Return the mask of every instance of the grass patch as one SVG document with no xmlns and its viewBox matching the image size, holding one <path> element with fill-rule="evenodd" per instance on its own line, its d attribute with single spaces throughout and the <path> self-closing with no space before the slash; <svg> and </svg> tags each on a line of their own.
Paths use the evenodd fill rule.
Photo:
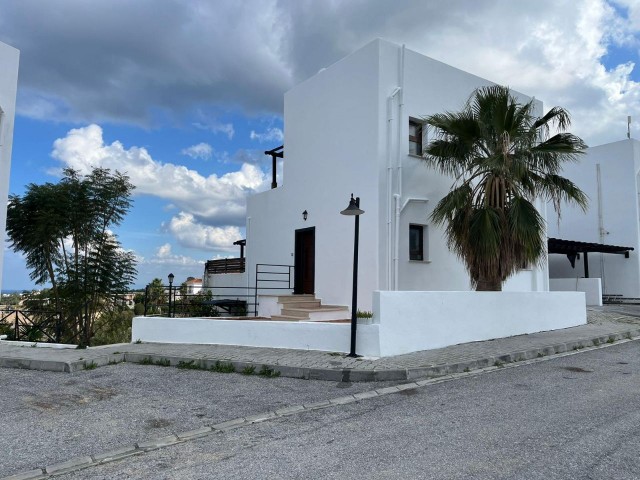
<svg viewBox="0 0 640 480">
<path fill-rule="evenodd" d="M 151 357 L 144 357 L 139 363 L 142 365 L 153 365 L 154 362 L 153 361 Z"/>
<path fill-rule="evenodd" d="M 538 352 L 537 357 L 540 358 L 544 357 L 545 356 L 542 352 Z"/>
<path fill-rule="evenodd" d="M 141 344 L 142 342 L 142 340 L 140 339 L 138 339 L 133 343 L 137 344 Z"/>
<path fill-rule="evenodd" d="M 369 311 L 365 311 L 357 310 L 357 312 L 356 314 L 357 318 L 366 318 L 368 319 L 373 318 L 373 312 Z"/>
<path fill-rule="evenodd" d="M 243 375 L 253 375 L 255 372 L 255 366 L 248 366 L 244 368 L 243 369 L 241 372 Z"/>
<path fill-rule="evenodd" d="M 88 363 L 86 361 L 84 364 L 84 370 L 92 370 L 96 368 L 97 368 L 98 365 L 93 361 L 92 361 Z"/>
<path fill-rule="evenodd" d="M 609 336 L 607 340 L 607 343 L 611 344 L 615 342 L 616 340 L 614 336 Z"/>
<path fill-rule="evenodd" d="M 280 372 L 268 367 L 269 366 L 263 365 L 262 365 L 261 369 L 258 373 L 258 375 L 268 378 L 280 377 Z"/>
<path fill-rule="evenodd" d="M 155 365 L 163 367 L 169 367 L 170 365 L 170 361 L 167 359 L 163 359 L 165 358 L 157 360 L 154 363 Z"/>
<path fill-rule="evenodd" d="M 625 338 L 629 340 L 633 339 L 632 338 L 632 336 L 630 332 L 628 332 L 624 334 L 624 338 Z"/>
<path fill-rule="evenodd" d="M 470 371 L 469 367 L 465 367 L 467 368 L 464 368 L 463 372 L 465 373 L 469 373 L 471 370 Z"/>
<path fill-rule="evenodd" d="M 215 365 L 210 368 L 211 371 L 219 373 L 233 373 L 235 372 L 235 368 L 233 364 L 231 363 L 226 363 L 218 361 L 216 361 Z"/>
<path fill-rule="evenodd" d="M 494 366 L 500 368 L 502 368 L 504 365 L 504 363 L 498 360 L 494 362 Z"/>
<path fill-rule="evenodd" d="M 198 362 L 197 364 L 194 360 L 191 360 L 187 361 L 182 361 L 178 362 L 177 367 L 177 368 L 181 369 L 194 370 L 201 370 L 202 368 Z"/>
<path fill-rule="evenodd" d="M 331 352 L 327 354 L 330 356 L 341 356 L 342 354 L 338 352 Z"/>
<path fill-rule="evenodd" d="M 583 346 L 585 345 L 580 344 L 573 347 L 574 352 L 575 351 L 580 350 L 586 347 Z"/>
<path fill-rule="evenodd" d="M 592 342 L 594 346 L 599 346 L 600 344 L 600 340 L 598 339 L 593 339 Z"/>
</svg>

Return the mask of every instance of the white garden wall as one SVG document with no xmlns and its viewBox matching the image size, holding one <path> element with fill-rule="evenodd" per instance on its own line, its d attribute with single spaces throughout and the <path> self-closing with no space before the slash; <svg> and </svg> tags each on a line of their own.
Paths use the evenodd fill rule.
<svg viewBox="0 0 640 480">
<path fill-rule="evenodd" d="M 369 357 L 389 356 L 443 347 L 456 344 L 570 327 L 586 323 L 585 294 L 580 292 L 399 292 L 379 291 L 374 293 L 374 323 L 369 325 L 358 324 L 357 353 Z M 313 322 L 297 322 L 184 318 L 135 317 L 133 322 L 132 341 L 139 340 L 146 342 L 239 345 L 344 352 L 349 352 L 350 325 Z"/>
<path fill-rule="evenodd" d="M 580 292 L 401 292 L 379 291 L 374 293 L 374 319 L 379 320 L 380 332 L 380 356 L 388 356 L 438 348 L 456 344 L 511 336 L 576 326 L 586 323 L 585 295 Z"/>
<path fill-rule="evenodd" d="M 601 278 L 557 278 L 555 279 L 550 279 L 549 282 L 551 291 L 567 291 L 584 292 L 586 299 L 586 305 L 591 306 L 603 306 L 602 299 Z"/>
</svg>

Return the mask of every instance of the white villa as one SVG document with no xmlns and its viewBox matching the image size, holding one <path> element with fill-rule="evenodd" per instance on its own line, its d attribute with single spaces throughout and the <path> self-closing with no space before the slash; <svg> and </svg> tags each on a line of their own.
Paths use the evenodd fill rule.
<svg viewBox="0 0 640 480">
<path fill-rule="evenodd" d="M 4 206 L 0 210 L 0 292 L 2 288 L 3 252 L 5 246 L 6 208 L 8 196 L 12 147 L 18 72 L 19 58 L 19 50 L 0 42 L 0 205 Z"/>
<path fill-rule="evenodd" d="M 586 214 L 576 207 L 562 206 L 560 222 L 554 214 L 549 217 L 548 228 L 549 237 L 558 238 L 580 242 L 573 245 L 572 252 L 567 252 L 572 262 L 564 255 L 549 255 L 551 290 L 581 290 L 587 293 L 587 304 L 602 305 L 602 296 L 640 299 L 640 222 L 640 142 L 631 138 L 620 141 L 589 148 L 579 163 L 565 165 L 564 175 L 574 181 L 589 197 L 589 207 Z"/>
<path fill-rule="evenodd" d="M 430 225 L 428 219 L 435 204 L 450 190 L 453 180 L 429 170 L 419 156 L 430 135 L 422 123 L 423 116 L 448 110 L 459 111 L 475 89 L 492 83 L 403 47 L 378 39 L 286 92 L 284 99 L 284 146 L 265 153 L 284 158 L 283 184 L 247 199 L 246 252 L 241 267 L 224 273 L 208 263 L 204 287 L 225 287 L 230 295 L 257 288 L 257 316 L 272 318 L 272 322 L 178 319 L 144 321 L 137 317 L 133 337 L 148 341 L 187 341 L 194 338 L 204 342 L 348 351 L 349 325 L 312 321 L 350 318 L 354 237 L 354 217 L 340 215 L 354 193 L 365 213 L 360 216 L 358 310 L 373 312 L 373 320 L 358 326 L 358 352 L 370 356 L 392 355 L 465 342 L 571 326 L 586 323 L 584 292 L 549 292 L 548 267 L 525 269 L 507 281 L 502 292 L 471 292 L 469 278 L 462 263 L 447 248 L 442 229 Z M 313 295 L 324 307 L 304 305 L 311 299 L 305 295 Z M 285 292 L 269 292 L 268 286 L 293 288 Z M 194 334 L 186 335 L 183 322 L 191 322 Z M 546 217 L 546 204 L 538 203 L 539 211 Z M 535 101 L 538 114 L 543 114 L 542 103 Z M 531 98 L 516 93 L 524 103 Z M 284 278 L 290 283 L 272 282 Z"/>
</svg>

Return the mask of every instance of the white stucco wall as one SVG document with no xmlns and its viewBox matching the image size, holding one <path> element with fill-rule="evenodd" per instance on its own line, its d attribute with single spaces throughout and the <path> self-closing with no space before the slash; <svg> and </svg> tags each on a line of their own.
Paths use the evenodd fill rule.
<svg viewBox="0 0 640 480">
<path fill-rule="evenodd" d="M 358 324 L 357 335 L 357 353 L 369 357 L 390 356 L 443 347 L 451 345 L 582 325 L 586 323 L 585 294 L 580 292 L 403 292 L 379 291 L 374 293 L 374 324 Z M 301 322 L 148 317 L 137 317 L 133 319 L 132 342 L 139 339 L 145 342 L 239 345 L 339 352 L 349 352 L 350 325 L 315 322 Z"/>
<path fill-rule="evenodd" d="M 550 279 L 550 291 L 579 291 L 585 293 L 586 301 L 586 306 L 603 306 L 602 295 L 600 278 L 567 278 L 563 279 Z"/>
<path fill-rule="evenodd" d="M 408 122 L 440 111 L 461 109 L 475 88 L 491 84 L 483 79 L 406 49 L 403 62 L 402 47 L 382 40 L 376 40 L 297 86 L 285 94 L 284 184 L 280 187 L 254 196 L 248 199 L 247 240 L 248 274 L 252 283 L 256 263 L 294 264 L 294 230 L 315 226 L 316 242 L 315 294 L 326 304 L 350 305 L 353 244 L 353 218 L 338 215 L 347 205 L 350 193 L 361 197 L 361 208 L 366 212 L 360 219 L 359 307 L 371 311 L 373 290 L 466 290 L 470 288 L 468 276 L 462 264 L 448 249 L 441 229 L 429 224 L 428 216 L 435 205 L 449 190 L 453 181 L 429 170 L 419 158 L 408 154 Z M 523 272 L 505 284 L 505 290 L 547 290 L 546 268 Z M 409 224 L 425 225 L 426 261 L 409 261 Z M 399 232 L 396 245 L 394 194 L 400 211 Z M 542 113 L 542 103 L 536 102 L 538 115 Z M 309 214 L 307 222 L 301 216 L 305 209 Z M 516 93 L 524 102 L 530 98 Z"/>
<path fill-rule="evenodd" d="M 19 50 L 0 42 L 0 292 L 2 288 L 2 277 L 5 242 L 6 214 L 6 208 L 8 196 L 13 135 L 19 59 Z"/>
<path fill-rule="evenodd" d="M 585 294 L 580 292 L 403 292 L 380 291 L 374 293 L 374 318 L 379 319 L 380 356 L 398 355 L 415 351 L 433 349 L 461 343 L 479 341 L 576 326 L 586 324 Z"/>
<path fill-rule="evenodd" d="M 590 148 L 578 163 L 566 165 L 562 174 L 578 185 L 589 196 L 589 207 L 586 213 L 575 207 L 562 204 L 560 225 L 555 214 L 550 213 L 548 227 L 549 236 L 563 239 L 634 247 L 628 259 L 621 255 L 592 253 L 588 254 L 589 276 L 593 278 L 601 278 L 603 294 L 640 298 L 639 216 L 638 175 L 640 171 L 640 142 L 632 138 Z M 550 278 L 584 277 L 584 256 L 577 260 L 573 269 L 565 255 L 549 255 Z M 599 205 L 597 175 L 598 164 L 600 168 L 601 190 L 600 210 Z M 603 235 L 599 232 L 599 209 L 602 213 Z"/>
</svg>

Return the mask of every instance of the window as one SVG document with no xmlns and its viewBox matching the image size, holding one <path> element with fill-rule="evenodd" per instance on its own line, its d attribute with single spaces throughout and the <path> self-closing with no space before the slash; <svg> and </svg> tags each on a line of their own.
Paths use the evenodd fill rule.
<svg viewBox="0 0 640 480">
<path fill-rule="evenodd" d="M 415 225 L 411 224 L 409 228 L 410 228 L 409 235 L 409 252 L 410 260 L 424 261 L 424 226 L 420 225 Z"/>
<path fill-rule="evenodd" d="M 414 120 L 409 120 L 409 154 L 413 155 L 417 155 L 421 156 L 423 152 L 423 124 Z"/>
</svg>

